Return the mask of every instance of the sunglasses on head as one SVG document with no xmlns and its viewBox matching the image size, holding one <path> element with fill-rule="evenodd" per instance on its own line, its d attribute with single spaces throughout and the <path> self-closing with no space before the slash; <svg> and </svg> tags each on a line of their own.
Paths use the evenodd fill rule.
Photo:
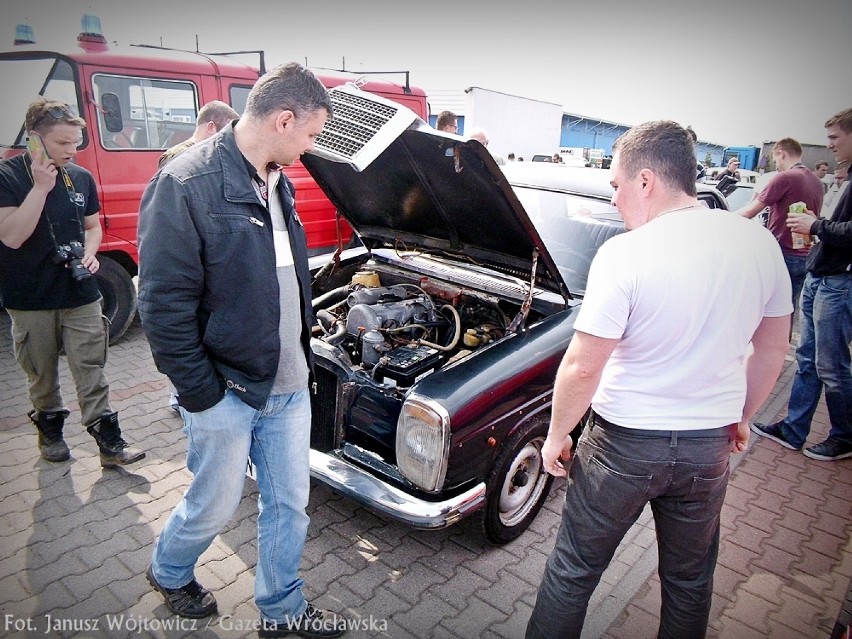
<svg viewBox="0 0 852 639">
<path fill-rule="evenodd" d="M 34 129 L 45 120 L 49 117 L 57 120 L 61 120 L 65 118 L 71 118 L 75 117 L 68 106 L 53 106 L 45 111 L 33 122 L 32 127 Z"/>
</svg>

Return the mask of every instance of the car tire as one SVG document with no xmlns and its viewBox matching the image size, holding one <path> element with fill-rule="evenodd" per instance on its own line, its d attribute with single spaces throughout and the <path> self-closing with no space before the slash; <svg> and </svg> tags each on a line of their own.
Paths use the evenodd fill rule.
<svg viewBox="0 0 852 639">
<path fill-rule="evenodd" d="M 123 336 L 135 318 L 137 307 L 137 300 L 136 289 L 130 274 L 116 261 L 106 256 L 98 255 L 100 266 L 96 274 L 97 281 L 103 300 L 103 314 L 109 321 L 109 344 L 114 343 Z"/>
<path fill-rule="evenodd" d="M 513 540 L 523 533 L 535 518 L 549 494 L 553 479 L 544 469 L 541 451 L 548 429 L 548 418 L 539 415 L 523 425 L 502 447 L 486 480 L 486 503 L 482 516 L 483 531 L 487 539 L 495 545 L 501 545 Z"/>
</svg>

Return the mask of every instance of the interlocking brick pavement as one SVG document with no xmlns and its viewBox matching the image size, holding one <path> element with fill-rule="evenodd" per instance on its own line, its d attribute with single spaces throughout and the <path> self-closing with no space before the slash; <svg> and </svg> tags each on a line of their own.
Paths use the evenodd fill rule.
<svg viewBox="0 0 852 639">
<path fill-rule="evenodd" d="M 0 637 L 25 637 L 254 638 L 258 613 L 253 601 L 257 503 L 253 482 L 247 481 L 242 502 L 229 525 L 202 557 L 195 576 L 216 594 L 221 616 L 205 621 L 181 620 L 171 615 L 143 577 L 154 540 L 189 482 L 181 422 L 167 406 L 167 380 L 156 371 L 138 321 L 110 352 L 108 367 L 113 407 L 119 411 L 126 438 L 147 451 L 147 459 L 126 468 L 101 469 L 95 442 L 82 429 L 67 366 L 62 365 L 63 390 L 72 413 L 65 429 L 73 460 L 54 465 L 38 457 L 35 431 L 29 420 L 24 376 L 13 361 L 8 316 L 0 310 Z M 307 594 L 319 605 L 343 611 L 361 626 L 350 637 L 518 639 L 522 637 L 560 520 L 565 484 L 559 483 L 533 525 L 521 538 L 498 549 L 486 544 L 473 518 L 441 531 L 417 531 L 384 519 L 314 483 L 308 509 L 311 520 L 302 565 Z M 852 577 L 852 461 L 820 463 L 755 436 L 748 452 L 733 457 L 734 468 L 723 514 L 723 532 L 709 637 L 828 637 L 847 598 Z M 655 636 L 660 598 L 653 520 L 648 508 L 626 536 L 591 600 L 584 637 L 638 638 Z M 792 358 L 760 417 L 770 420 L 784 413 L 793 370 Z M 827 416 L 821 404 L 811 439 L 816 441 L 827 432 Z"/>
</svg>

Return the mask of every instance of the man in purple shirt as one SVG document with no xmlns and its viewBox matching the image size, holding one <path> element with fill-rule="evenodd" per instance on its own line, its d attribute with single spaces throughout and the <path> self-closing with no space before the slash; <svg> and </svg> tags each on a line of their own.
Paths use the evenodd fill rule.
<svg viewBox="0 0 852 639">
<path fill-rule="evenodd" d="M 824 193 L 822 184 L 812 171 L 801 162 L 803 151 L 801 144 L 792 138 L 783 138 L 773 146 L 773 159 L 779 172 L 770 181 L 760 194 L 747 205 L 736 211 L 735 213 L 751 219 L 768 206 L 769 210 L 767 226 L 780 244 L 786 265 L 791 278 L 794 312 L 797 307 L 806 273 L 806 261 L 810 246 L 794 247 L 792 234 L 786 223 L 790 205 L 797 202 L 805 202 L 807 210 L 816 211 L 821 210 Z"/>
</svg>

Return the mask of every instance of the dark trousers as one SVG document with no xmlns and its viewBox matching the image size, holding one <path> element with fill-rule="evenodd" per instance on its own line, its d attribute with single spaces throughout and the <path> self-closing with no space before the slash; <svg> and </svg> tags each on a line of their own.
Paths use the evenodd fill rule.
<svg viewBox="0 0 852 639">
<path fill-rule="evenodd" d="M 709 616 L 720 533 L 720 514 L 727 486 L 730 456 L 736 425 L 692 432 L 662 431 L 638 431 L 611 425 L 594 415 L 578 444 L 570 469 L 563 515 L 554 550 L 550 555 L 526 634 L 527 639 L 580 637 L 589 600 L 624 535 L 638 518 L 647 503 L 651 503 L 657 533 L 662 599 L 659 637 L 685 639 L 704 637 Z"/>
</svg>

